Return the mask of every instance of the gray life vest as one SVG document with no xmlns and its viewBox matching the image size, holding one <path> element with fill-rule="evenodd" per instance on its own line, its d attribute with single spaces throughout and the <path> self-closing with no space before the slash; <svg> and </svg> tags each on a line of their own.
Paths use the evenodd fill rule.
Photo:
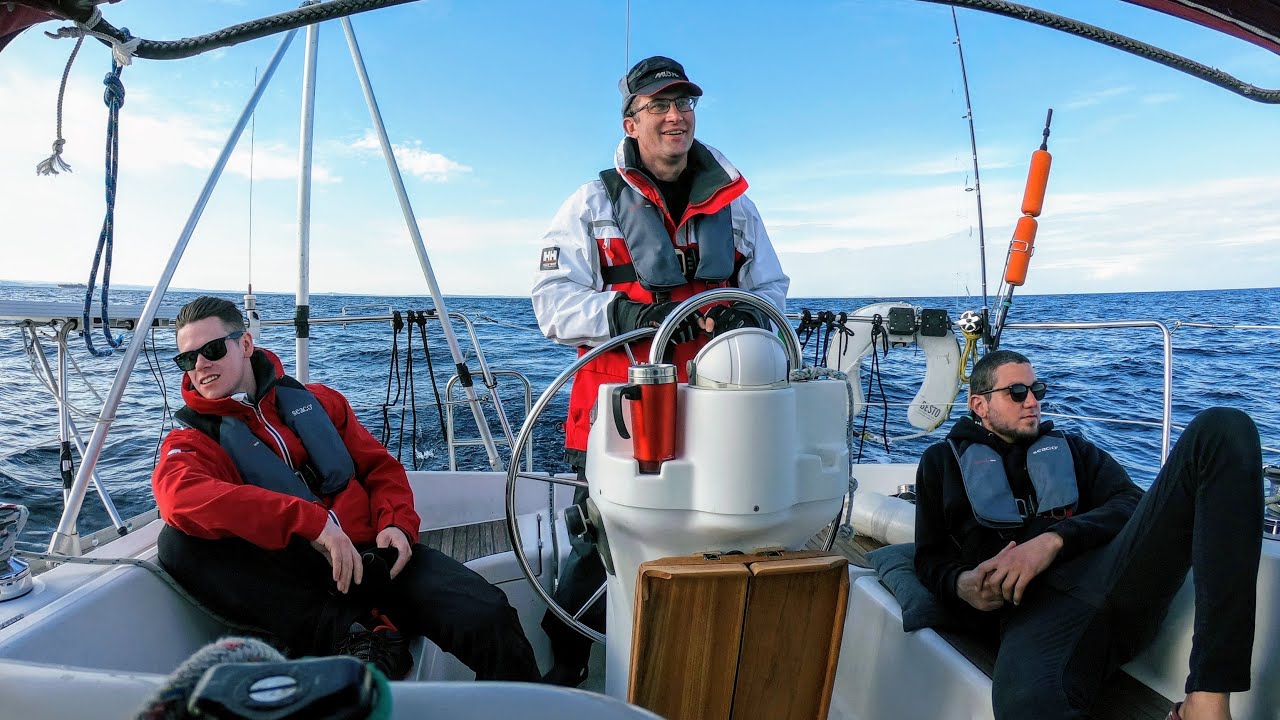
<svg viewBox="0 0 1280 720">
<path fill-rule="evenodd" d="M 696 261 L 685 252 L 677 253 L 660 212 L 649 199 L 629 185 L 614 168 L 600 172 L 600 177 L 606 187 L 617 226 L 626 243 L 632 262 L 628 271 L 626 265 L 610 268 L 611 277 L 605 279 L 608 284 L 637 281 L 648 291 L 668 291 L 695 279 L 711 283 L 725 282 L 733 275 L 735 268 L 735 251 L 730 207 L 726 205 L 715 213 L 695 215 L 689 222 L 690 247 L 696 246 Z"/>
<path fill-rule="evenodd" d="M 1035 507 L 1028 507 L 1025 502 L 1014 497 L 1005 472 L 1002 458 L 992 447 L 979 443 L 972 443 L 962 452 L 954 440 L 947 440 L 959 465 L 965 489 L 976 520 L 984 526 L 997 529 L 1021 527 L 1027 519 L 1040 515 L 1067 517 L 1074 512 L 1079 495 L 1072 455 L 1064 434 L 1054 431 L 1042 436 L 1027 448 L 1027 469 L 1036 494 Z"/>
<path fill-rule="evenodd" d="M 310 501 L 339 492 L 344 489 L 355 473 L 354 463 L 338 431 L 317 398 L 293 377 L 281 376 L 274 384 L 278 414 L 288 428 L 300 439 L 308 454 L 308 462 L 296 470 L 255 435 L 245 422 L 233 417 L 201 414 L 186 406 L 174 414 L 184 425 L 205 433 L 217 442 L 231 457 L 245 483 Z"/>
</svg>

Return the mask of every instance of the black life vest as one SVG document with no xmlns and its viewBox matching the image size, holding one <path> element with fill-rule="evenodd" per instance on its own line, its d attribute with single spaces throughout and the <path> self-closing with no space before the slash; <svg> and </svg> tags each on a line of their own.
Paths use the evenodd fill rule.
<svg viewBox="0 0 1280 720">
<path fill-rule="evenodd" d="M 690 246 L 677 253 L 663 221 L 662 215 L 649 199 L 629 185 L 614 168 L 599 173 L 608 194 L 614 217 L 631 257 L 632 263 L 601 268 L 608 276 L 604 278 L 606 285 L 637 281 L 648 291 L 669 291 L 694 279 L 719 284 L 729 279 L 734 274 L 736 258 L 730 206 L 726 205 L 715 213 L 695 215 L 689 222 Z"/>
<path fill-rule="evenodd" d="M 1039 516 L 1067 517 L 1075 511 L 1079 495 L 1072 455 L 1064 433 L 1052 431 L 1040 437 L 1027 448 L 1027 468 L 1036 496 L 1033 507 L 1014 497 L 1004 469 L 1003 459 L 992 447 L 979 443 L 971 443 L 962 448 L 955 440 L 947 439 L 959 465 L 965 489 L 977 522 L 987 527 L 998 529 L 1021 527 L 1028 518 Z"/>
<path fill-rule="evenodd" d="M 308 454 L 308 462 L 296 470 L 260 440 L 244 422 L 234 417 L 203 414 L 185 406 L 174 415 L 183 424 L 206 434 L 221 446 L 231 457 L 245 483 L 311 501 L 343 491 L 355 473 L 354 463 L 338 431 L 317 398 L 298 381 L 290 376 L 280 376 L 274 383 L 277 411 L 284 424 L 300 439 Z"/>
</svg>

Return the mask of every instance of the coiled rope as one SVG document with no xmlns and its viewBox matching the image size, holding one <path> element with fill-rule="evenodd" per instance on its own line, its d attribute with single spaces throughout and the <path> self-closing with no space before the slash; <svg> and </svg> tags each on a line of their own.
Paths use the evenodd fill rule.
<svg viewBox="0 0 1280 720">
<path fill-rule="evenodd" d="M 88 351 L 96 357 L 108 356 L 123 344 L 123 335 L 112 338 L 108 311 L 110 277 L 114 239 L 114 213 L 116 198 L 119 158 L 119 112 L 124 103 L 125 91 L 120 75 L 124 66 L 113 59 L 111 72 L 104 77 L 104 101 L 108 108 L 108 129 L 106 141 L 105 176 L 105 192 L 106 206 L 104 219 L 87 286 L 83 310 L 83 334 Z M 101 312 L 102 330 L 108 346 L 106 350 L 99 350 L 93 345 L 90 317 L 92 298 L 100 263 L 103 268 L 101 300 Z"/>
</svg>

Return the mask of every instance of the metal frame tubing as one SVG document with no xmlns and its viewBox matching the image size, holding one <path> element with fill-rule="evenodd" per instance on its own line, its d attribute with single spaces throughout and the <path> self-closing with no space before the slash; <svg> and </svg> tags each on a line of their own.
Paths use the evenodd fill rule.
<svg viewBox="0 0 1280 720">
<path fill-rule="evenodd" d="M 52 389 L 59 411 L 59 431 L 60 443 L 73 443 L 83 459 L 85 451 L 85 445 L 78 428 L 71 417 L 68 391 L 67 370 L 68 359 L 66 338 L 75 323 L 64 323 L 57 333 L 58 353 L 58 373 Z M 105 489 L 95 468 L 92 478 L 94 486 L 115 529 L 122 535 L 127 533 L 126 526 Z M 54 374 L 38 334 L 34 327 L 30 329 L 32 344 L 46 375 L 52 380 Z M 64 505 L 71 490 L 67 489 L 64 493 Z"/>
<path fill-rule="evenodd" d="M 348 17 L 340 18 L 352 57 L 396 194 L 422 270 L 438 314 L 445 317 L 448 313 L 428 256 L 420 230 L 408 198 L 352 26 Z M 487 420 L 472 384 L 466 383 L 464 390 L 486 450 L 491 467 L 498 472 L 504 469 L 503 462 L 498 453 Z M 450 323 L 442 322 L 442 327 L 451 355 L 460 375 L 466 371 L 465 361 Z"/>
<path fill-rule="evenodd" d="M 75 522 L 82 506 L 86 492 L 128 382 L 144 344 L 135 330 L 134 336 L 128 344 L 87 447 L 62 516 L 50 542 L 49 552 L 77 554 L 79 550 L 75 534 Z M 187 245 L 197 226 L 206 205 L 250 117 L 297 31 L 292 29 L 282 39 L 215 163 L 203 189 L 174 247 L 162 273 L 146 302 L 135 327 L 144 332 L 150 328 Z"/>
<path fill-rule="evenodd" d="M 1164 323 L 1156 321 L 1120 321 L 1118 322 L 1062 322 L 1040 323 L 1009 323 L 1003 328 L 1026 330 L 1079 330 L 1145 328 L 1156 328 L 1161 331 L 1163 342 L 1163 383 L 1161 464 L 1167 459 L 1169 455 L 1172 419 L 1172 381 L 1173 351 L 1170 331 Z"/>
</svg>

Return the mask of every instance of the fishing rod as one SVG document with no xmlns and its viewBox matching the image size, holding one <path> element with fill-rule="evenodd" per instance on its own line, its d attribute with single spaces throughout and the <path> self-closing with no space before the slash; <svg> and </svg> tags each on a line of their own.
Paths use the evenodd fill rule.
<svg viewBox="0 0 1280 720">
<path fill-rule="evenodd" d="M 1053 111 L 1051 107 L 1047 114 L 1040 147 L 1032 155 L 1021 210 L 1023 214 L 1017 221 L 1006 258 L 1002 285 L 998 297 L 995 322 L 987 339 L 987 351 L 997 350 L 1015 288 L 1025 283 L 1038 227 L 1037 217 L 1042 213 L 1052 159 L 1047 147 Z"/>
<path fill-rule="evenodd" d="M 967 118 L 971 144 L 971 150 L 974 178 L 973 190 L 975 194 L 977 208 L 982 292 L 982 315 L 985 323 L 988 319 L 988 289 L 985 250 L 985 236 L 981 195 L 979 168 L 974 117 L 967 78 L 967 73 L 956 12 L 953 6 L 951 12 L 955 34 L 955 44 L 958 51 L 966 108 L 965 120 Z"/>
</svg>

